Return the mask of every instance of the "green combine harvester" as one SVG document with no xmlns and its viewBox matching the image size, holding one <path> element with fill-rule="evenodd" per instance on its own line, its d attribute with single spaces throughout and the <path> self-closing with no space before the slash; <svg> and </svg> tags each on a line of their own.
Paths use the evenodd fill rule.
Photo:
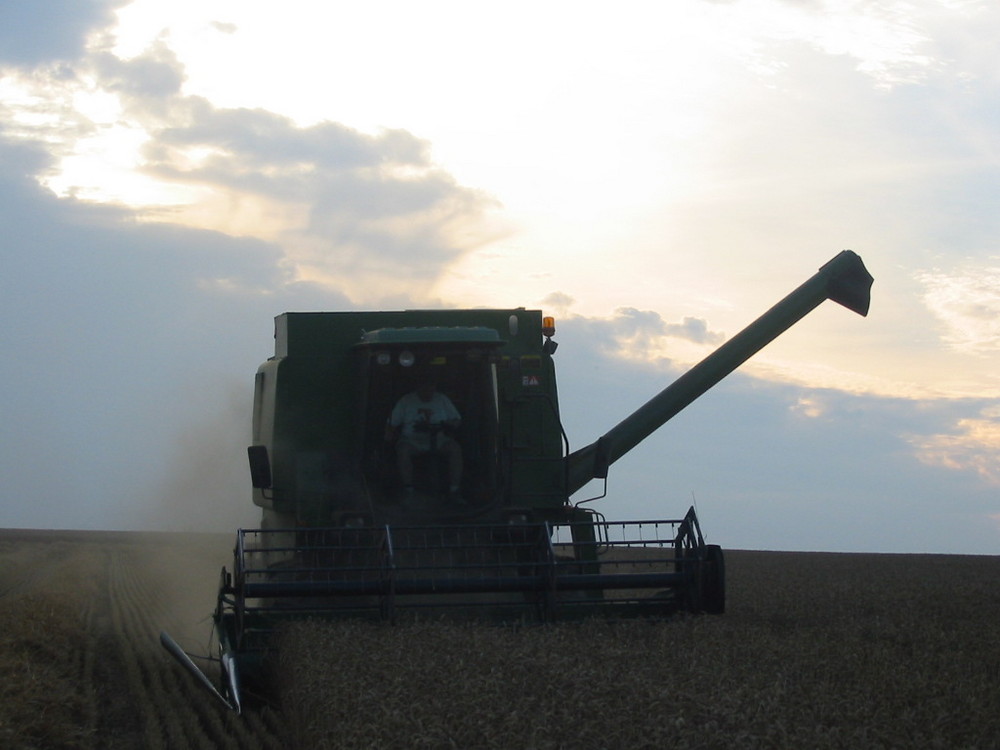
<svg viewBox="0 0 1000 750">
<path fill-rule="evenodd" d="M 254 503 L 262 509 L 261 528 L 238 530 L 232 570 L 223 569 L 214 620 L 222 665 L 221 691 L 216 689 L 166 633 L 160 640 L 186 667 L 236 711 L 262 681 L 262 661 L 276 627 L 291 617 L 350 617 L 392 621 L 413 616 L 545 621 L 590 616 L 667 616 L 677 611 L 721 613 L 725 610 L 724 560 L 720 546 L 705 544 L 694 509 L 677 519 L 612 522 L 572 496 L 593 480 L 606 479 L 610 465 L 827 298 L 867 316 L 872 278 L 855 252 L 843 251 L 784 299 L 591 445 L 573 451 L 562 427 L 553 356 L 556 351 L 554 319 L 528 309 L 417 310 L 382 312 L 286 313 L 276 317 L 275 352 L 256 373 L 251 446 L 248 450 Z"/>
</svg>

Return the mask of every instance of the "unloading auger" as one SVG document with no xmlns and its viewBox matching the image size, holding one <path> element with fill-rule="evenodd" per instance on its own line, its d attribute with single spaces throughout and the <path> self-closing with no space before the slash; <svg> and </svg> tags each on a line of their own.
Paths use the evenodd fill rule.
<svg viewBox="0 0 1000 750">
<path fill-rule="evenodd" d="M 588 616 L 665 616 L 678 611 L 721 613 L 725 610 L 724 558 L 720 546 L 705 544 L 694 509 L 675 519 L 613 522 L 570 498 L 594 479 L 605 479 L 613 463 L 827 298 L 867 316 L 873 279 L 856 253 L 844 250 L 762 316 L 593 443 L 572 452 L 562 427 L 554 366 L 554 319 L 525 308 L 372 312 L 286 313 L 275 319 L 275 353 L 256 372 L 251 445 L 248 450 L 254 503 L 263 509 L 261 528 L 238 530 L 232 570 L 223 569 L 214 619 L 222 667 L 220 697 L 239 711 L 245 687 L 263 682 L 262 659 L 280 622 L 303 617 L 359 617 L 393 621 L 414 615 L 549 620 Z M 398 449 L 399 431 L 386 429 L 400 398 L 424 387 L 445 395 L 460 415 L 460 423 L 437 421 L 428 406 L 420 451 Z"/>
</svg>

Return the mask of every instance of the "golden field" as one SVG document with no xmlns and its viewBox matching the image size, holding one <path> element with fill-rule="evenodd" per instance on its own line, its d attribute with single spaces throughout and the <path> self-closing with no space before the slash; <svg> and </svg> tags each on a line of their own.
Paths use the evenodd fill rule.
<svg viewBox="0 0 1000 750">
<path fill-rule="evenodd" d="M 158 630 L 167 628 L 188 651 L 207 654 L 219 567 L 229 562 L 229 536 L 76 532 L 0 532 L 0 748 L 335 748 L 339 747 L 626 748 L 660 747 L 749 748 L 1000 748 L 1000 557 L 799 553 L 727 551 L 728 612 L 720 617 L 681 617 L 665 622 L 583 623 L 541 627 L 512 627 L 424 622 L 395 627 L 357 623 L 299 623 L 287 630 L 276 657 L 275 704 L 237 717 L 218 705 L 157 644 Z"/>
</svg>

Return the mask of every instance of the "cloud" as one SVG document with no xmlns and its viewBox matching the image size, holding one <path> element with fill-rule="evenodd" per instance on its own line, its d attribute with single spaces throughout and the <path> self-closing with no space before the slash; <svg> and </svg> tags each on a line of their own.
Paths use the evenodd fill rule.
<svg viewBox="0 0 1000 750">
<path fill-rule="evenodd" d="M 619 307 L 611 321 L 615 330 L 629 338 L 633 338 L 638 336 L 647 337 L 663 334 L 666 330 L 666 325 L 657 312 L 647 310 L 643 311 L 630 307 Z"/>
<path fill-rule="evenodd" d="M 113 23 L 115 10 L 127 4 L 130 0 L 75 0 L 68 2 L 61 0 L 5 0 L 0 6 L 0 64 L 32 67 L 36 65 L 75 60 L 84 55 L 89 34 L 108 27 Z"/>
<path fill-rule="evenodd" d="M 778 0 L 755 9 L 755 18 L 760 24 L 755 30 L 760 41 L 750 58 L 760 71 L 781 69 L 773 65 L 773 46 L 803 42 L 822 54 L 847 58 L 855 69 L 874 80 L 882 88 L 924 80 L 943 53 L 934 46 L 934 38 L 942 23 L 942 17 L 959 9 L 955 7 L 937 8 L 951 3 L 930 3 L 925 6 L 908 2 L 886 2 L 847 5 L 816 0 Z"/>
<path fill-rule="evenodd" d="M 485 195 L 463 187 L 430 160 L 428 144 L 403 130 L 388 130 L 368 135 L 338 123 L 324 122 L 302 128 L 288 118 L 260 110 L 216 109 L 204 100 L 191 98 L 178 102 L 174 112 L 175 123 L 154 131 L 145 149 L 145 170 L 159 179 L 220 190 L 228 203 L 244 199 L 258 201 L 286 218 L 275 236 L 305 276 L 381 278 L 386 285 L 401 276 L 409 283 L 435 281 L 448 266 L 477 244 L 477 225 L 493 202 Z M 243 230 L 252 233 L 260 229 L 247 224 Z"/>
<path fill-rule="evenodd" d="M 955 424 L 954 430 L 946 434 L 908 436 L 908 440 L 914 447 L 918 459 L 925 464 L 959 472 L 968 471 L 974 472 L 992 485 L 1000 485 L 1000 414 L 993 408 L 985 410 L 976 418 L 959 418 Z"/>
<path fill-rule="evenodd" d="M 235 34 L 238 30 L 238 25 L 234 23 L 217 21 L 213 21 L 210 25 L 216 30 L 225 34 Z"/>
<path fill-rule="evenodd" d="M 720 344 L 724 339 L 724 335 L 720 333 L 709 331 L 707 322 L 702 319 L 685 316 L 680 324 L 668 324 L 663 329 L 665 335 L 690 341 L 699 344 Z"/>
<path fill-rule="evenodd" d="M 566 315 L 576 300 L 571 296 L 562 292 L 557 291 L 549 294 L 544 297 L 541 302 L 546 308 L 551 309 L 560 315 Z"/>
<path fill-rule="evenodd" d="M 265 109 L 218 108 L 205 99 L 182 93 L 186 70 L 162 37 L 140 54 L 125 60 L 112 53 L 109 39 L 96 46 L 59 80 L 47 73 L 14 75 L 10 83 L 19 94 L 4 118 L 19 125 L 16 134 L 26 140 L 47 139 L 56 158 L 43 179 L 61 193 L 101 200 L 104 194 L 137 207 L 134 195 L 147 194 L 141 217 L 261 239 L 281 249 L 285 266 L 297 280 L 330 285 L 370 304 L 405 295 L 419 300 L 459 258 L 505 231 L 489 219 L 498 203 L 485 193 L 462 186 L 433 160 L 429 143 L 400 128 L 365 133 L 341 123 L 325 121 L 304 125 Z M 107 174 L 107 158 L 113 152 L 122 166 L 120 173 Z M 44 128 L 40 126 L 39 102 L 45 102 Z M 92 151 L 103 155 L 103 161 L 87 162 Z M 114 188 L 116 175 L 130 182 Z"/>
<path fill-rule="evenodd" d="M 575 316 L 568 319 L 573 335 L 580 335 L 578 331 L 585 331 L 584 336 L 607 354 L 650 361 L 657 361 L 664 365 L 670 362 L 661 356 L 667 345 L 666 339 L 677 339 L 697 344 L 720 344 L 725 337 L 720 333 L 710 331 L 705 320 L 685 316 L 680 323 L 666 323 L 658 312 L 622 306 L 609 318 Z"/>
<path fill-rule="evenodd" d="M 823 416 L 826 411 L 823 401 L 813 396 L 808 396 L 802 395 L 791 409 L 809 418 L 819 418 Z"/>
<path fill-rule="evenodd" d="M 940 323 L 943 340 L 957 350 L 968 353 L 988 354 L 1000 351 L 1000 266 L 987 263 L 973 265 L 967 264 L 950 272 L 940 270 L 924 271 L 916 273 L 917 280 L 924 286 L 923 302 Z"/>
<path fill-rule="evenodd" d="M 132 110 L 133 115 L 143 116 L 136 111 L 138 107 L 147 108 L 152 105 L 159 112 L 162 108 L 162 101 L 158 104 L 155 100 L 165 100 L 178 94 L 184 81 L 184 67 L 164 41 L 157 41 L 148 49 L 138 56 L 124 60 L 108 52 L 99 53 L 94 56 L 92 64 L 100 87 L 107 92 L 121 95 L 127 108 Z M 132 100 L 139 101 L 131 105 Z"/>
</svg>

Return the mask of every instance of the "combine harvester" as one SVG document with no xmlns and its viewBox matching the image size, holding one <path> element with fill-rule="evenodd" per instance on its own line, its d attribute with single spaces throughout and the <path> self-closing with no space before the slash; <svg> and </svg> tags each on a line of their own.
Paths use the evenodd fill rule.
<svg viewBox="0 0 1000 750">
<path fill-rule="evenodd" d="M 394 621 L 413 613 L 504 620 L 551 620 L 588 616 L 665 616 L 678 611 L 722 613 L 725 607 L 724 560 L 720 546 L 705 544 L 693 507 L 681 519 L 613 522 L 570 497 L 594 479 L 606 479 L 610 465 L 827 298 L 866 316 L 873 280 L 856 253 L 844 250 L 783 300 L 592 444 L 572 452 L 561 424 L 554 366 L 554 320 L 532 309 L 494 309 L 282 314 L 276 318 L 275 353 L 256 373 L 250 463 L 254 503 L 263 509 L 261 528 L 238 530 L 232 571 L 223 569 L 214 620 L 222 664 L 222 689 L 218 692 L 166 633 L 160 638 L 170 652 L 235 711 L 263 680 L 262 659 L 277 625 L 294 617 L 358 617 Z M 416 391 L 409 404 L 422 420 L 399 431 L 392 416 L 399 398 Z M 458 414 L 444 409 L 437 393 L 446 395 Z M 424 450 L 400 449 L 407 437 Z"/>
</svg>

